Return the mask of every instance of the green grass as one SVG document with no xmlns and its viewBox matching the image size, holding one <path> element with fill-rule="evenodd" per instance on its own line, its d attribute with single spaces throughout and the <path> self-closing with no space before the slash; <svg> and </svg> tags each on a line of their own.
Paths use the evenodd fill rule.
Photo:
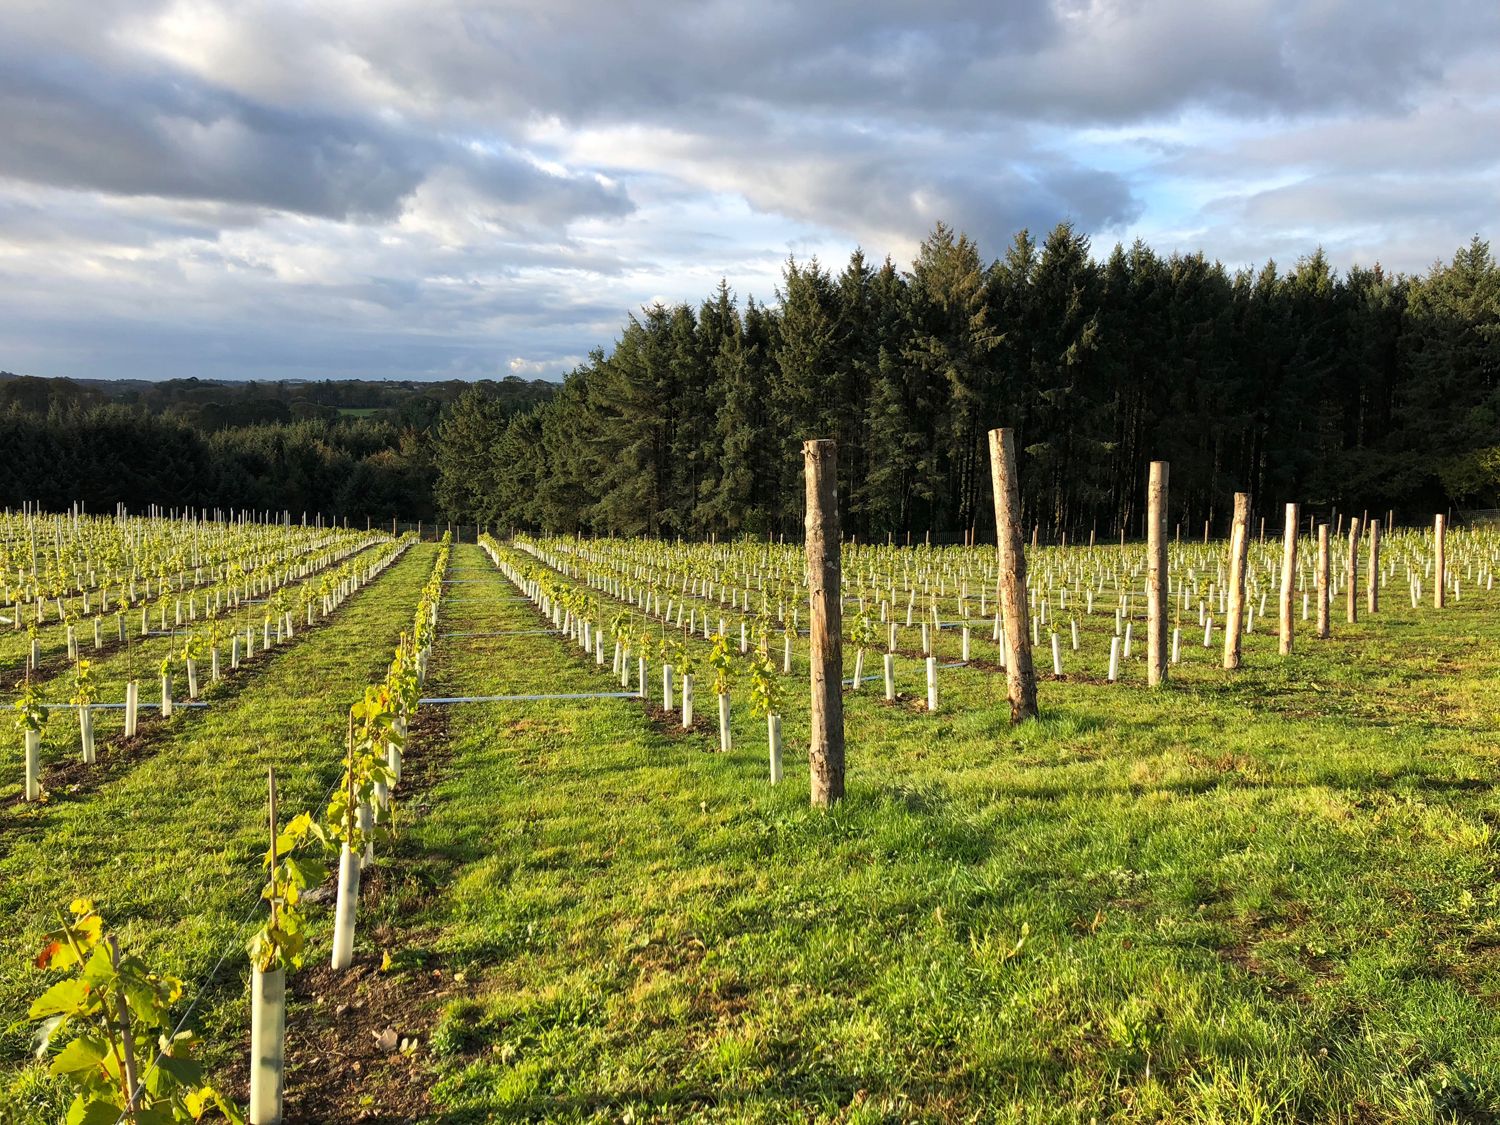
<svg viewBox="0 0 1500 1125">
<path fill-rule="evenodd" d="M 446 1004 L 431 1040 L 443 1119 L 1005 1120 L 1396 1121 L 1486 1120 L 1500 1107 L 1494 866 L 1495 600 L 1478 595 L 1441 614 L 1398 607 L 1280 661 L 1268 632 L 1250 635 L 1246 670 L 1229 678 L 1200 649 L 1167 689 L 1043 682 L 1044 721 L 1015 731 L 1004 721 L 1003 683 L 979 670 L 945 670 L 940 713 L 848 694 L 849 799 L 830 813 L 808 809 L 804 720 L 789 708 L 787 781 L 770 788 L 759 721 L 737 712 L 733 753 L 710 754 L 711 735 L 658 731 L 633 701 L 455 707 L 447 775 L 403 847 L 413 890 L 381 907 L 410 937 L 413 958 L 463 971 L 473 995 Z M 554 637 L 440 639 L 432 689 L 495 693 L 613 687 Z M 447 602 L 443 631 L 520 628 L 538 623 L 526 603 Z M 920 695 L 919 664 L 904 661 L 902 689 Z M 483 565 L 477 548 L 457 547 L 454 568 Z M 475 598 L 483 586 L 452 586 L 453 597 Z"/>
<path fill-rule="evenodd" d="M 34 1067 L 15 1077 L 29 1055 L 28 1003 L 48 981 L 31 963 L 43 934 L 74 895 L 92 897 L 126 948 L 188 981 L 188 996 L 227 950 L 226 965 L 205 991 L 199 1015 L 212 1043 L 212 1061 L 226 1065 L 246 1031 L 248 963 L 242 949 L 251 928 L 243 923 L 260 889 L 259 855 L 265 846 L 266 769 L 276 766 L 285 816 L 316 805 L 339 772 L 347 708 L 368 683 L 382 675 L 431 568 L 436 548 L 418 545 L 344 605 L 336 618 L 272 658 L 256 675 L 209 710 L 175 717 L 148 755 L 96 791 L 74 799 L 63 793 L 44 806 L 11 806 L 0 811 L 5 845 L 0 855 L 0 1090 L 15 1079 L 20 1121 L 60 1121 L 62 1096 Z"/>
<path fill-rule="evenodd" d="M 458 705 L 446 710 L 447 743 L 410 748 L 438 780 L 405 810 L 406 829 L 361 922 L 359 950 L 390 949 L 412 1001 L 437 1120 L 1420 1122 L 1493 1120 L 1500 1111 L 1500 923 L 1494 877 L 1500 596 L 1476 590 L 1440 614 L 1390 590 L 1383 613 L 1317 643 L 1306 629 L 1286 661 L 1263 623 L 1247 639 L 1245 669 L 1230 676 L 1184 623 L 1184 660 L 1160 692 L 1143 687 L 1143 637 L 1120 685 L 1042 678 L 1043 722 L 1010 728 L 1002 678 L 976 668 L 944 669 L 940 711 L 926 714 L 920 661 L 899 659 L 900 703 L 882 703 L 878 682 L 847 696 L 848 799 L 829 812 L 808 809 L 803 687 L 787 706 L 785 782 L 768 786 L 764 728 L 736 693 L 733 752 L 716 755 L 712 700 L 700 679 L 698 732 L 654 723 L 633 699 Z M 184 722 L 151 758 L 85 800 L 48 807 L 0 860 L 2 1022 L 17 1020 L 42 980 L 24 961 L 54 904 L 85 891 L 167 966 L 192 976 L 210 966 L 253 893 L 265 764 L 287 769 L 287 809 L 307 807 L 334 773 L 341 711 L 356 686 L 380 675 L 433 559 L 424 546 L 225 706 Z M 618 683 L 557 636 L 439 636 L 428 694 L 614 691 Z M 535 629 L 541 621 L 476 546 L 454 548 L 439 634 Z M 243 964 L 236 953 L 202 1016 L 224 1066 L 244 1033 Z M 1102 677 L 1112 616 L 1100 609 L 1071 668 Z M 434 968 L 463 987 L 437 998 L 424 983 Z M 15 1029 L 3 1041 L 8 1065 L 20 1064 L 25 1036 Z M 953 659 L 958 639 L 945 630 L 938 651 Z M 32 1119 L 52 1105 L 38 1089 Z"/>
</svg>

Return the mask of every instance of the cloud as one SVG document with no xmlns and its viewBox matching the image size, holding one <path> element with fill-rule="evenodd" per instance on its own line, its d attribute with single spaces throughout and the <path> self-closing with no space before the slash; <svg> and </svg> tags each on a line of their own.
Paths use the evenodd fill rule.
<svg viewBox="0 0 1500 1125">
<path fill-rule="evenodd" d="M 110 193 L 245 204 L 327 218 L 393 218 L 422 182 L 436 171 L 454 170 L 491 203 L 551 225 L 586 214 L 624 214 L 631 206 L 623 191 L 594 177 L 547 171 L 517 152 L 498 145 L 467 144 L 370 119 L 331 115 L 313 108 L 293 110 L 260 104 L 233 92 L 178 75 L 102 74 L 70 56 L 39 58 L 0 53 L 0 175 L 65 188 L 88 188 Z"/>
<path fill-rule="evenodd" d="M 390 134 L 369 123 L 267 108 L 206 85 L 126 74 L 101 74 L 76 59 L 20 57 L 13 51 L 0 59 L 0 173 L 22 180 L 66 188 L 89 188 L 120 195 L 145 195 L 242 203 L 329 217 L 390 215 L 422 179 L 426 153 L 396 144 Z"/>
<path fill-rule="evenodd" d="M 904 261 L 939 219 L 966 231 L 994 258 L 1020 226 L 1040 233 L 1065 218 L 1106 244 L 1142 236 L 1164 251 L 1202 249 L 1233 264 L 1292 259 L 1322 242 L 1336 262 L 1381 260 L 1410 270 L 1447 255 L 1497 211 L 1500 8 L 1473 0 L 1424 7 L 1384 0 L 992 0 L 632 3 L 567 0 L 12 0 L 0 9 L 0 367 L 61 374 L 506 373 L 513 363 L 553 376 L 616 335 L 625 315 L 653 297 L 698 301 L 724 276 L 739 294 L 770 298 L 788 253 L 836 264 L 855 246 Z"/>
<path fill-rule="evenodd" d="M 541 359 L 529 359 L 518 356 L 511 358 L 506 365 L 509 372 L 518 377 L 530 379 L 545 378 L 556 378 L 576 368 L 585 361 L 581 354 Z"/>
<path fill-rule="evenodd" d="M 331 0 L 314 8 L 275 0 L 214 4 L 186 0 L 150 8 L 126 25 L 137 49 L 273 99 L 281 89 L 300 99 L 337 102 L 353 95 L 420 116 L 514 122 L 549 114 L 574 125 L 690 121 L 702 131 L 715 115 L 749 104 L 870 121 L 924 121 L 937 111 L 966 124 L 999 116 L 1013 120 L 1117 121 L 1208 105 L 1250 114 L 1385 110 L 1402 106 L 1464 56 L 1483 57 L 1500 31 L 1500 10 L 1486 0 L 1457 0 L 1434 10 L 1396 0 L 1151 0 L 953 0 L 917 6 L 895 0 L 832 0 L 817 4 L 715 0 L 644 5 L 565 0 L 539 5 L 523 0 L 429 0 L 422 4 Z"/>
</svg>

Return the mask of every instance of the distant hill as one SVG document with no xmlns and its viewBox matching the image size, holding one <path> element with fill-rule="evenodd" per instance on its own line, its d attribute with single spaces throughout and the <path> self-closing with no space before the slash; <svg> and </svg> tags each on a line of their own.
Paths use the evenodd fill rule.
<svg viewBox="0 0 1500 1125">
<path fill-rule="evenodd" d="M 428 382 L 415 380 L 221 380 L 196 378 L 167 380 L 46 378 L 0 371 L 0 411 L 14 406 L 31 413 L 112 404 L 141 408 L 153 415 L 172 418 L 208 433 L 249 425 L 317 419 L 364 418 L 387 422 L 400 429 L 430 429 L 446 407 L 467 391 L 476 390 L 500 404 L 506 412 L 520 411 L 550 399 L 559 387 L 555 383 L 509 377 L 498 380 Z"/>
</svg>

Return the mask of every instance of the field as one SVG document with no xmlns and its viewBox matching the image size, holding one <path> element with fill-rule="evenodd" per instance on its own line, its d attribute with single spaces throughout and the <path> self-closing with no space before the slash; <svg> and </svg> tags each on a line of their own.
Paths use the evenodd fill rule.
<svg viewBox="0 0 1500 1125">
<path fill-rule="evenodd" d="M 1293 655 L 1276 653 L 1277 542 L 1252 543 L 1244 668 L 1220 668 L 1225 543 L 1172 547 L 1172 615 L 1181 646 L 1165 687 L 1146 688 L 1139 545 L 1028 551 L 1037 608 L 1041 720 L 1012 728 L 994 634 L 994 549 L 845 547 L 845 678 L 867 678 L 844 689 L 849 794 L 828 811 L 808 807 L 806 596 L 798 547 L 557 541 L 457 543 L 443 568 L 423 698 L 549 696 L 421 705 L 412 713 L 396 800 L 395 834 L 365 873 L 351 968 L 329 968 L 333 904 L 307 904 L 307 964 L 288 975 L 286 1120 L 1484 1122 L 1500 1114 L 1500 935 L 1493 878 L 1500 596 L 1489 587 L 1500 536 L 1455 530 L 1447 536 L 1448 605 L 1434 609 L 1431 532 L 1386 536 L 1379 613 L 1364 611 L 1349 625 L 1337 590 L 1330 639 L 1316 639 L 1297 590 Z M 201 693 L 208 706 L 144 720 L 131 740 L 102 712 L 97 763 L 78 763 L 76 712 L 48 712 L 41 745 L 45 801 L 22 800 L 20 731 L 9 737 L 0 784 L 0 1080 L 18 1122 L 60 1121 L 72 1094 L 33 1059 L 28 1005 L 58 977 L 32 960 L 74 896 L 90 897 L 123 947 L 186 982 L 174 1011 L 200 1030 L 209 1077 L 241 1104 L 247 1096 L 249 937 L 260 923 L 267 767 L 276 767 L 283 820 L 322 805 L 345 771 L 348 708 L 386 673 L 442 555 L 440 546 L 340 531 L 338 547 L 395 560 L 335 606 L 287 597 L 297 631 L 263 653 L 265 602 L 227 614 L 256 655 Z M 131 677 L 153 686 L 165 651 L 185 651 L 182 635 L 134 639 L 97 657 L 96 700 L 116 700 Z M 57 655 L 63 623 L 49 621 L 37 675 L 48 701 L 73 693 L 77 666 Z M 662 663 L 696 667 L 696 723 L 662 707 Z M 783 717 L 784 778 L 770 785 L 766 721 L 751 704 L 757 689 Z M 255 551 L 326 551 L 330 532 L 262 529 Z M 27 661 L 26 632 L 0 633 L 0 658 L 16 676 Z M 188 533 L 159 520 L 160 557 L 184 554 Z M 1130 626 L 1135 645 L 1110 683 L 1110 641 Z M 712 681 L 722 671 L 730 703 L 726 753 Z M 929 712 L 923 632 L 936 658 L 937 710 Z M 885 700 L 881 653 L 894 648 L 895 701 Z M 248 557 L 241 533 L 224 533 L 222 557 Z M 7 529 L 11 575 L 22 552 L 20 526 Z M 98 552 L 128 536 L 97 528 Z M 589 623 L 589 652 L 568 634 Z M 1052 630 L 1065 671 L 1052 675 Z M 218 587 L 209 563 L 198 596 Z"/>
</svg>

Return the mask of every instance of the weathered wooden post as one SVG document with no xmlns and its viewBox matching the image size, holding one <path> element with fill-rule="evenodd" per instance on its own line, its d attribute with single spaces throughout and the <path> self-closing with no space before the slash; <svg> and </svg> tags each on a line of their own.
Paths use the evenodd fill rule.
<svg viewBox="0 0 1500 1125">
<path fill-rule="evenodd" d="M 1369 541 L 1366 583 L 1367 589 L 1367 611 L 1372 614 L 1378 612 L 1379 584 L 1379 549 L 1381 525 L 1379 520 L 1372 520 L 1369 529 Z"/>
<path fill-rule="evenodd" d="M 1026 571 L 1021 524 L 1020 490 L 1016 461 L 1014 430 L 1007 428 L 989 430 L 992 479 L 997 529 L 998 563 L 997 594 L 1004 620 L 1006 667 L 1012 722 L 1020 722 L 1038 717 L 1036 682 L 1031 649 Z"/>
<path fill-rule="evenodd" d="M 1284 549 L 1281 579 L 1279 613 L 1279 653 L 1284 656 L 1291 654 L 1293 638 L 1293 601 L 1295 590 L 1299 506 L 1295 503 L 1287 503 L 1285 509 L 1284 538 Z"/>
<path fill-rule="evenodd" d="M 1245 572 L 1247 561 L 1250 512 L 1250 498 L 1248 493 L 1240 492 L 1234 495 L 1234 511 L 1230 543 L 1230 560 L 1227 613 L 1225 628 L 1223 666 L 1227 671 L 1240 667 L 1242 650 L 1241 641 L 1244 614 Z"/>
<path fill-rule="evenodd" d="M 1349 542 L 1346 566 L 1346 619 L 1349 624 L 1357 624 L 1358 614 L 1358 554 L 1361 526 L 1361 517 L 1350 517 Z"/>
<path fill-rule="evenodd" d="M 1316 576 L 1316 599 L 1317 603 L 1316 634 L 1319 639 L 1326 639 L 1330 635 L 1329 612 L 1330 593 L 1329 588 L 1330 569 L 1329 546 L 1329 525 L 1321 522 L 1318 526 L 1318 547 Z"/>
<path fill-rule="evenodd" d="M 1440 609 L 1445 606 L 1445 516 L 1437 513 L 1434 523 L 1434 584 L 1433 589 L 1434 607 Z"/>
<path fill-rule="evenodd" d="M 845 785 L 845 754 L 842 703 L 842 634 L 840 537 L 837 498 L 837 452 L 834 440 L 804 441 L 806 504 L 805 530 L 807 579 L 810 603 L 809 627 L 811 694 L 811 731 L 809 752 L 811 804 L 823 808 L 843 798 Z"/>
<path fill-rule="evenodd" d="M 1148 685 L 1157 686 L 1165 679 L 1168 653 L 1167 610 L 1168 560 L 1167 555 L 1166 518 L 1169 466 L 1165 461 L 1153 461 L 1150 465 L 1148 489 L 1148 563 L 1147 606 L 1148 624 Z"/>
</svg>

